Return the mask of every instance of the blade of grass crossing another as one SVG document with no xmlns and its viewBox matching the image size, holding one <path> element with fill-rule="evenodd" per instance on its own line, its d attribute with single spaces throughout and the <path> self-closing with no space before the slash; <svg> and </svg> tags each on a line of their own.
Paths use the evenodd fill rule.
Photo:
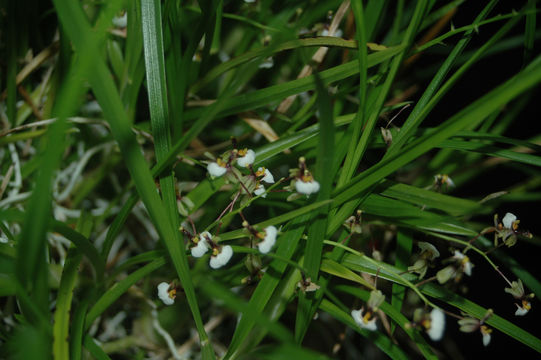
<svg viewBox="0 0 541 360">
<path fill-rule="evenodd" d="M 366 46 L 359 47 L 358 56 L 359 78 L 359 106 L 355 118 L 350 126 L 352 133 L 347 154 L 344 163 L 343 169 L 338 180 L 337 186 L 341 186 L 352 177 L 354 172 L 358 165 L 355 161 L 355 150 L 358 143 L 362 124 L 364 119 L 366 107 L 367 77 L 367 71 L 368 67 L 367 60 L 368 55 Z M 355 17 L 356 29 L 356 37 L 358 44 L 365 44 L 367 41 L 364 14 L 362 2 L 358 1 L 353 1 L 352 5 L 353 13 Z"/>
<path fill-rule="evenodd" d="M 68 338 L 69 340 L 69 329 L 72 297 L 78 273 L 78 268 L 82 258 L 82 254 L 80 250 L 72 245 L 68 251 L 61 278 L 56 303 L 56 307 L 54 315 L 53 336 L 53 353 L 55 360 L 68 360 L 70 359 Z M 85 236 L 90 235 L 92 226 L 91 216 L 83 213 L 78 222 L 77 226 L 77 230 L 83 232 Z"/>
<path fill-rule="evenodd" d="M 370 340 L 372 342 L 387 355 L 392 359 L 409 359 L 409 357 L 403 352 L 399 346 L 395 346 L 389 337 L 379 332 L 362 329 L 356 324 L 352 316 L 328 300 L 327 299 L 323 299 L 320 306 L 320 310 L 324 311 L 333 317 Z"/>
<path fill-rule="evenodd" d="M 118 143 L 128 169 L 155 227 L 168 248 L 172 260 L 180 279 L 185 280 L 184 287 L 188 301 L 191 306 L 192 313 L 200 334 L 204 334 L 204 328 L 197 307 L 197 302 L 194 291 L 189 278 L 189 273 L 186 262 L 182 262 L 182 243 L 175 241 L 177 234 L 163 203 L 156 191 L 156 187 L 148 167 L 133 133 L 126 113 L 112 78 L 103 59 L 92 56 L 92 64 L 93 75 L 88 80 L 110 125 L 113 136 Z M 60 20 L 70 35 L 75 48 L 79 52 L 84 49 L 92 54 L 100 54 L 96 40 L 93 36 L 85 14 L 79 3 L 75 3 L 65 0 L 54 0 Z M 207 339 L 203 337 L 201 341 L 205 344 Z"/>
<path fill-rule="evenodd" d="M 484 96 L 465 108 L 428 134 L 406 146 L 400 154 L 396 154 L 380 162 L 356 177 L 345 187 L 336 190 L 334 201 L 336 206 L 352 199 L 387 175 L 435 147 L 443 141 L 466 127 L 481 122 L 494 111 L 530 88 L 541 82 L 541 57 L 538 57 L 535 62 L 515 76 Z M 331 229 L 338 228 L 343 220 L 337 217 L 331 220 Z"/>
<path fill-rule="evenodd" d="M 321 185 L 317 198 L 318 201 L 329 200 L 331 193 L 331 187 L 334 179 L 334 175 L 330 169 L 333 169 L 334 152 L 334 127 L 332 106 L 330 97 L 317 72 L 314 76 L 318 93 L 318 102 L 320 114 L 320 127 L 315 174 Z M 309 228 L 305 254 L 305 259 L 304 264 L 307 271 L 306 275 L 315 281 L 318 277 L 323 247 L 323 242 L 327 225 L 329 205 L 325 205 L 312 215 L 312 224 Z M 295 338 L 297 342 L 301 342 L 313 317 L 310 310 L 313 301 L 307 297 L 302 291 L 299 295 L 299 305 L 297 311 L 295 330 Z"/>
<path fill-rule="evenodd" d="M 409 263 L 413 247 L 413 239 L 410 233 L 404 230 L 397 231 L 396 248 L 396 252 L 395 267 L 399 269 L 406 270 Z M 391 305 L 397 312 L 401 311 L 407 288 L 397 283 L 393 283 L 392 288 L 392 296 Z M 397 323 L 391 323 L 391 332 L 394 332 Z"/>
<path fill-rule="evenodd" d="M 287 267 L 286 263 L 277 259 L 272 262 L 259 283 L 250 300 L 250 306 L 252 306 L 259 312 L 263 311 L 270 300 L 274 291 L 279 284 L 284 273 Z M 240 319 L 234 333 L 227 352 L 223 359 L 237 359 L 243 352 L 243 348 L 256 346 L 258 344 L 246 343 L 246 339 L 248 338 L 253 327 L 256 323 L 256 319 L 250 314 L 245 314 Z M 291 230 L 280 236 L 278 248 L 275 253 L 282 258 L 290 259 L 296 250 L 301 237 L 304 231 L 306 222 L 310 219 L 308 214 L 297 218 L 290 223 Z"/>
<path fill-rule="evenodd" d="M 171 131 L 169 122 L 167 88 L 165 76 L 165 63 L 163 51 L 163 39 L 161 21 L 161 4 L 159 0 L 141 0 L 141 6 L 143 37 L 143 41 L 151 123 L 155 142 L 155 150 L 157 161 L 161 161 L 167 157 L 171 146 Z M 204 357 L 214 358 L 214 354 L 202 321 L 191 277 L 186 254 L 180 246 L 184 242 L 179 231 L 173 231 L 173 238 L 168 239 L 163 238 L 176 267 L 195 321 L 203 349 Z M 179 224 L 174 178 L 172 173 L 160 175 L 160 187 L 166 212 L 173 229 L 177 228 Z"/>
<path fill-rule="evenodd" d="M 166 264 L 165 258 L 161 257 L 156 259 L 135 271 L 119 282 L 114 285 L 103 294 L 89 311 L 88 311 L 85 323 L 85 329 L 87 329 L 91 326 L 93 321 L 99 316 L 112 304 L 133 285 L 138 281 L 149 274 Z"/>
<path fill-rule="evenodd" d="M 345 168 L 346 174 L 343 181 L 344 182 L 350 179 L 362 158 L 367 148 L 374 127 L 379 117 L 380 111 L 386 98 L 403 59 L 406 55 L 406 51 L 412 44 L 425 12 L 427 4 L 427 0 L 421 0 L 417 2 L 416 7 L 402 43 L 403 50 L 392 60 L 389 72 L 374 104 L 370 109 L 361 137 L 352 157 L 350 164 L 351 168 Z"/>
</svg>

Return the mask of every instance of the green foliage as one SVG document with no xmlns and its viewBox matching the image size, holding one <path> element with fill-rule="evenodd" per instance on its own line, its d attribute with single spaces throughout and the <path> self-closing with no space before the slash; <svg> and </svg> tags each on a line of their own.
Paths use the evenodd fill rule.
<svg viewBox="0 0 541 360">
<path fill-rule="evenodd" d="M 511 345 L 518 355 L 541 353 L 541 341 L 518 316 L 539 305 L 541 283 L 528 254 L 537 251 L 540 243 L 526 205 L 540 199 L 541 136 L 524 121 L 541 81 L 541 57 L 535 55 L 537 1 L 527 0 L 513 10 L 495 0 L 467 8 L 462 1 L 348 1 L 254 2 L 145 0 L 108 2 L 56 0 L 26 9 L 11 0 L 0 6 L 5 17 L 1 48 L 7 71 L 1 72 L 0 189 L 0 311 L 5 320 L 0 333 L 0 358 L 110 359 L 115 358 L 292 359 L 360 358 L 467 357 L 472 355 L 458 345 L 466 336 L 497 337 L 497 344 L 478 343 L 472 354 Z M 435 308 L 447 312 L 443 347 L 430 317 Z M 456 335 L 456 320 L 467 319 L 469 333 Z M 489 73 L 490 80 L 478 88 L 473 72 Z"/>
</svg>

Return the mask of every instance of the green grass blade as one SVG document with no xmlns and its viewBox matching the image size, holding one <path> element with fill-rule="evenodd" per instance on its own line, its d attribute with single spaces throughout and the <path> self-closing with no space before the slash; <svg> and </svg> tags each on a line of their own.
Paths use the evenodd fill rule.
<svg viewBox="0 0 541 360">
<path fill-rule="evenodd" d="M 77 278 L 79 265 L 82 259 L 82 254 L 80 250 L 72 246 L 68 251 L 62 274 L 56 302 L 56 307 L 54 315 L 53 336 L 53 353 L 55 360 L 70 359 L 68 338 L 69 340 L 69 330 L 70 316 L 73 294 Z M 87 236 L 91 233 L 92 222 L 87 214 L 83 214 L 78 223 L 77 230 L 83 231 Z"/>
<path fill-rule="evenodd" d="M 84 332 L 84 324 L 87 311 L 89 303 L 92 297 L 90 294 L 85 294 L 86 296 L 82 297 L 82 299 L 76 306 L 72 316 L 72 320 L 70 328 L 70 355 L 72 360 L 80 360 L 82 357 L 82 348 Z"/>
<path fill-rule="evenodd" d="M 487 311 L 487 309 L 472 302 L 440 286 L 433 283 L 428 283 L 419 288 L 422 293 L 431 297 L 442 301 L 458 309 L 479 319 L 483 318 Z M 541 352 L 541 340 L 528 332 L 497 315 L 494 315 L 487 320 L 487 324 L 530 347 L 536 351 Z M 356 255 L 351 254 L 347 254 L 344 260 L 343 264 L 353 270 L 365 272 L 385 278 L 388 280 L 404 284 L 402 280 L 395 275 L 401 272 L 400 270 L 390 266 L 380 267 L 373 264 Z M 402 278 L 413 280 L 417 277 L 410 274 L 405 274 Z M 394 272 L 389 272 L 390 268 Z"/>
<path fill-rule="evenodd" d="M 436 359 L 439 358 L 435 355 L 430 346 L 422 336 L 415 330 L 408 326 L 410 322 L 402 313 L 389 303 L 383 302 L 379 308 L 393 320 L 393 324 L 398 324 L 404 331 L 416 344 L 424 357 L 428 359 Z M 368 301 L 371 292 L 347 285 L 338 285 L 334 288 L 339 291 L 351 294 L 364 301 Z"/>
<path fill-rule="evenodd" d="M 161 6 L 160 1 L 150 0 L 141 0 L 141 7 L 144 51 L 147 83 L 152 130 L 154 136 L 156 159 L 160 161 L 166 158 L 171 146 L 171 127 L 169 123 L 167 88 L 165 76 L 165 63 L 163 49 Z M 178 273 L 197 327 L 204 354 L 213 354 L 201 317 L 191 277 L 186 254 L 178 244 L 184 243 L 179 231 L 174 231 L 171 238 L 163 238 Z M 160 177 L 160 186 L 167 215 L 170 223 L 174 229 L 178 228 L 179 220 L 175 187 L 173 174 L 166 174 Z"/>
<path fill-rule="evenodd" d="M 230 308 L 243 316 L 249 317 L 255 320 L 257 324 L 263 327 L 277 340 L 287 343 L 293 343 L 293 337 L 289 331 L 284 326 L 277 322 L 274 322 L 267 317 L 267 315 L 262 313 L 254 307 L 252 303 L 247 303 L 239 299 L 237 295 L 233 294 L 230 290 L 223 287 L 223 286 L 207 277 L 204 281 L 206 286 L 202 287 L 202 291 L 210 298 L 219 299 L 224 302 L 226 306 Z"/>
<path fill-rule="evenodd" d="M 367 71 L 368 67 L 367 60 L 368 55 L 366 47 L 360 46 L 358 53 L 359 81 L 359 106 L 355 118 L 350 126 L 352 131 L 351 137 L 343 168 L 338 179 L 337 186 L 340 186 L 347 182 L 353 175 L 358 165 L 356 161 L 355 150 L 359 141 L 359 137 L 365 114 L 366 108 L 367 76 Z M 356 24 L 356 38 L 358 44 L 365 44 L 367 41 L 364 13 L 362 2 L 353 1 L 352 6 Z"/>
<path fill-rule="evenodd" d="M 427 1 L 418 1 L 413 15 L 402 43 L 404 50 L 397 55 L 392 61 L 390 68 L 384 83 L 381 87 L 374 103 L 370 109 L 370 113 L 367 117 L 366 123 L 364 125 L 361 137 L 352 157 L 351 166 L 356 166 L 362 158 L 368 146 L 369 140 L 374 127 L 379 117 L 381 109 L 400 66 L 406 54 L 406 51 L 412 43 L 422 19 L 426 6 Z M 349 177 L 344 177 L 344 181 L 349 179 L 353 174 L 353 169 L 347 169 Z"/>
<path fill-rule="evenodd" d="M 332 191 L 331 187 L 334 181 L 334 173 L 332 172 L 334 160 L 334 130 L 333 111 L 330 97 L 316 72 L 315 78 L 319 101 L 320 121 L 319 143 L 317 150 L 316 170 L 315 174 L 321 185 L 320 190 L 317 196 L 317 200 L 321 202 L 329 199 Z M 308 230 L 308 237 L 304 255 L 304 265 L 307 271 L 306 275 L 312 279 L 318 279 L 323 247 L 323 241 L 328 220 L 327 214 L 329 206 L 327 205 L 313 212 L 312 219 L 312 223 Z M 310 310 L 313 301 L 301 293 L 299 296 L 299 303 L 295 328 L 295 338 L 297 342 L 301 342 L 313 317 Z"/>
<path fill-rule="evenodd" d="M 422 287 L 421 291 L 429 296 L 445 301 L 448 304 L 457 308 L 479 319 L 483 318 L 487 311 L 487 309 L 434 284 L 428 284 Z M 495 314 L 488 319 L 486 323 L 518 341 L 541 353 L 541 339 L 524 330 L 520 327 Z"/>
<path fill-rule="evenodd" d="M 314 203 L 303 207 L 258 223 L 254 225 L 262 229 L 268 226 L 273 225 L 277 225 L 283 223 L 287 221 L 301 217 L 301 216 L 314 211 L 323 206 L 330 204 L 332 200 L 327 200 Z M 246 237 L 248 234 L 245 229 L 239 229 L 235 230 L 221 234 L 220 237 L 223 240 L 227 240 L 239 238 Z"/>
<path fill-rule="evenodd" d="M 445 122 L 429 134 L 406 146 L 400 154 L 394 155 L 382 161 L 350 181 L 351 186 L 336 190 L 335 204 L 339 205 L 353 198 L 382 178 L 421 155 L 464 128 L 479 123 L 499 107 L 516 97 L 528 89 L 538 84 L 541 80 L 541 62 L 537 62 L 473 103 Z M 343 219 L 337 219 L 331 228 L 337 228 Z"/>
<path fill-rule="evenodd" d="M 322 354 L 314 352 L 314 351 L 290 344 L 285 343 L 278 346 L 264 346 L 259 348 L 255 351 L 250 354 L 254 356 L 259 359 L 278 360 L 300 359 L 313 360 L 320 360 L 331 359 L 326 356 Z"/>
<path fill-rule="evenodd" d="M 275 260 L 269 265 L 269 269 L 265 274 L 259 283 L 250 300 L 250 306 L 254 307 L 258 312 L 262 311 L 271 298 L 274 291 L 279 284 L 281 275 L 286 270 L 287 264 L 279 260 Z M 240 356 L 244 347 L 252 347 L 257 344 L 246 344 L 245 342 L 257 320 L 252 316 L 242 316 L 239 321 L 224 359 L 234 359 Z M 288 259 L 292 257 L 297 247 L 299 241 L 304 231 L 304 224 L 308 219 L 308 215 L 297 217 L 291 224 L 291 230 L 280 236 L 280 243 L 276 251 L 276 255 Z"/>
<path fill-rule="evenodd" d="M 400 347 L 394 345 L 390 338 L 378 331 L 372 332 L 368 330 L 362 329 L 356 325 L 351 315 L 347 313 L 331 302 L 327 299 L 323 299 L 319 308 L 357 332 L 366 337 L 376 345 L 381 350 L 392 359 L 408 359 L 409 357 L 402 351 Z"/>
<path fill-rule="evenodd" d="M 400 200 L 430 209 L 436 209 L 444 211 L 451 215 L 456 216 L 470 214 L 478 214 L 486 212 L 488 209 L 475 201 L 465 199 L 451 196 L 405 184 L 397 183 L 387 180 L 375 189 L 380 195 Z"/>
<path fill-rule="evenodd" d="M 302 92 L 315 89 L 314 74 L 300 79 L 293 80 L 283 84 L 272 86 L 246 94 L 243 94 L 227 99 L 224 103 L 219 116 L 222 117 L 240 112 L 251 110 Z M 356 74 L 359 70 L 357 61 L 352 61 L 321 72 L 320 75 L 322 81 L 325 86 L 337 81 L 347 78 Z M 367 62 L 367 67 L 372 67 L 402 52 L 404 46 L 396 46 L 368 55 Z M 205 109 L 196 109 L 186 111 L 185 116 L 185 120 L 192 120 L 200 117 Z"/>
<path fill-rule="evenodd" d="M 531 59 L 534 53 L 535 36 L 536 26 L 536 19 L 537 15 L 536 10 L 536 0 L 528 0 L 526 7 L 528 13 L 526 16 L 526 21 L 524 37 L 524 64 L 527 64 Z"/>
<path fill-rule="evenodd" d="M 112 360 L 96 342 L 93 338 L 88 335 L 87 334 L 84 338 L 84 345 L 86 349 L 90 352 L 95 359 L 100 360 Z"/>
<path fill-rule="evenodd" d="M 439 88 L 440 85 L 451 68 L 468 44 L 469 40 L 475 29 L 468 31 L 458 43 L 442 65 L 418 103 L 402 127 L 401 131 L 394 140 L 386 156 L 393 156 L 406 143 L 413 132 L 442 98 L 461 77 L 477 60 L 512 28 L 520 17 L 515 17 L 511 19 L 494 35 L 482 46 L 476 51 L 474 55 L 469 57 L 467 62 L 464 64 Z M 489 3 L 475 19 L 474 24 L 485 18 L 492 8 L 496 5 L 497 1 L 494 0 Z"/>
<path fill-rule="evenodd" d="M 138 281 L 149 274 L 161 267 L 165 264 L 165 258 L 158 258 L 132 273 L 105 292 L 96 302 L 92 308 L 88 311 L 85 323 L 85 329 L 89 328 L 94 320 L 99 316 L 112 304 L 133 285 Z"/>
<path fill-rule="evenodd" d="M 536 166 L 541 166 L 541 157 L 539 156 L 503 149 L 498 147 L 482 143 L 480 143 L 450 139 L 442 142 L 438 147 L 479 153 L 495 157 L 499 157 L 509 159 L 513 161 Z"/>
<path fill-rule="evenodd" d="M 190 92 L 197 93 L 205 86 L 221 75 L 251 60 L 267 55 L 269 49 L 263 48 L 261 49 L 249 51 L 233 59 L 218 65 L 207 73 L 202 79 L 197 82 L 191 87 Z M 333 47 L 341 47 L 345 48 L 356 49 L 357 45 L 354 41 L 328 37 L 322 37 L 318 38 L 300 39 L 285 42 L 285 43 L 277 45 L 272 51 L 277 52 L 295 49 L 301 47 L 318 47 L 322 46 Z"/>
<path fill-rule="evenodd" d="M 410 262 L 413 246 L 413 237 L 411 236 L 411 232 L 401 230 L 397 232 L 396 239 L 396 252 L 395 267 L 404 271 L 406 271 Z M 392 295 L 391 304 L 393 309 L 400 313 L 404 302 L 407 288 L 397 283 L 392 283 Z M 391 330 L 393 333 L 394 331 L 396 323 L 392 323 Z"/>
</svg>

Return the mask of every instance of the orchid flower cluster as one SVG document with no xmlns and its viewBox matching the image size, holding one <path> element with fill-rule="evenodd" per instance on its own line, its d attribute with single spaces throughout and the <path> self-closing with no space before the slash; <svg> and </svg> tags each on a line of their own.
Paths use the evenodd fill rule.
<svg viewBox="0 0 541 360">
<path fill-rule="evenodd" d="M 438 272 L 436 276 L 439 283 L 443 284 L 453 278 L 458 283 L 461 279 L 463 274 L 466 274 L 467 276 L 471 276 L 474 265 L 470 260 L 468 256 L 458 250 L 454 250 L 454 255 L 445 261 L 451 264 L 440 270 Z"/>
<path fill-rule="evenodd" d="M 531 308 L 531 304 L 530 300 L 534 297 L 534 293 L 526 294 L 522 281 L 519 278 L 518 281 L 514 281 L 510 284 L 512 288 L 506 288 L 503 290 L 507 293 L 511 294 L 514 298 L 520 302 L 520 304 L 515 303 L 517 309 L 515 313 L 516 316 L 523 316 L 527 314 Z"/>
<path fill-rule="evenodd" d="M 465 317 L 459 320 L 458 323 L 460 327 L 460 331 L 468 333 L 471 333 L 476 331 L 480 331 L 482 338 L 482 342 L 485 347 L 489 345 L 491 338 L 492 329 L 485 325 L 485 321 L 492 316 L 493 312 L 490 308 L 482 319 L 478 319 L 471 317 Z"/>
<path fill-rule="evenodd" d="M 214 161 L 207 163 L 207 170 L 211 178 L 225 176 L 227 181 L 240 184 L 239 191 L 228 208 L 232 208 L 237 197 L 242 193 L 251 197 L 252 195 L 266 197 L 267 193 L 263 183 L 270 184 L 276 183 L 270 171 L 262 166 L 254 171 L 253 165 L 257 156 L 252 149 L 237 149 L 235 140 L 233 141 L 234 149 L 224 153 Z M 206 231 L 199 233 L 195 230 L 195 226 L 192 221 L 193 233 L 188 232 L 183 226 L 179 229 L 189 240 L 189 250 L 192 257 L 199 258 L 210 252 L 209 266 L 213 269 L 218 269 L 226 265 L 233 256 L 233 248 L 229 245 L 219 245 L 219 238 Z M 295 189 L 297 195 L 304 195 L 308 196 L 319 191 L 319 184 L 308 169 L 304 158 L 302 156 L 299 160 L 299 167 L 290 171 L 291 179 L 289 190 Z M 256 241 L 255 245 L 261 254 L 268 254 L 275 245 L 279 230 L 271 225 L 259 230 L 244 218 L 241 211 L 240 215 L 244 220 L 242 225 L 246 229 L 252 240 Z M 168 292 L 169 286 L 166 288 L 162 282 L 158 287 L 159 298 L 167 305 L 171 305 L 174 301 L 174 297 Z M 302 287 L 303 291 L 314 291 L 319 287 L 307 279 Z M 187 212 L 186 207 L 192 208 L 188 198 L 180 198 L 179 200 L 185 213 Z M 250 174 L 243 174 L 242 169 L 247 169 Z"/>
<path fill-rule="evenodd" d="M 511 247 L 515 245 L 517 241 L 517 236 L 520 235 L 530 238 L 532 238 L 532 234 L 527 231 L 519 231 L 518 226 L 520 222 L 514 214 L 507 212 L 501 222 L 501 224 L 498 220 L 498 214 L 495 214 L 494 219 L 494 227 L 484 230 L 484 232 L 494 231 L 495 234 L 494 239 L 494 246 L 499 246 L 498 241 L 500 238 L 502 241 L 506 246 Z"/>
<path fill-rule="evenodd" d="M 217 242 L 207 230 L 198 235 L 191 235 L 188 231 L 181 227 L 181 231 L 185 233 L 191 240 L 192 244 L 190 248 L 191 255 L 195 258 L 201 257 L 206 254 L 212 248 L 211 257 L 209 262 L 210 268 L 217 269 L 227 264 L 233 255 L 232 247 L 229 245 L 220 246 Z"/>
<path fill-rule="evenodd" d="M 505 245 L 510 247 L 516 244 L 519 235 L 532 238 L 532 234 L 527 231 L 519 232 L 518 227 L 519 221 L 515 215 L 507 212 L 501 222 L 498 221 L 498 215 L 494 215 L 494 227 L 486 228 L 476 237 L 472 239 L 464 251 L 453 249 L 451 251 L 453 255 L 442 262 L 448 264 L 438 271 L 436 276 L 420 282 L 416 285 L 435 280 L 443 285 L 453 278 L 455 283 L 459 282 L 463 275 L 471 276 L 474 265 L 465 253 L 471 248 L 471 244 L 478 236 L 492 232 L 495 233 L 494 247 Z M 414 321 L 409 325 L 413 327 L 424 328 L 432 340 L 438 341 L 442 335 L 445 322 L 443 312 L 436 308 L 429 313 L 419 308 L 414 314 Z M 428 267 L 433 266 L 434 260 L 440 256 L 438 249 L 432 244 L 425 242 L 418 242 L 419 252 L 413 265 L 408 267 L 408 272 L 417 273 L 420 281 L 426 274 Z M 510 294 L 517 300 L 515 316 L 525 316 L 531 308 L 531 300 L 534 296 L 533 292 L 527 295 L 521 280 L 510 282 L 499 270 L 498 272 L 511 287 L 505 288 L 505 292 Z M 469 333 L 479 331 L 482 336 L 482 342 L 486 347 L 490 343 L 492 330 L 484 323 L 494 313 L 490 309 L 481 320 L 470 316 L 462 317 L 458 322 L 461 331 Z M 435 178 L 438 182 L 443 183 L 446 177 Z M 500 238 L 502 243 L 497 243 Z"/>
<path fill-rule="evenodd" d="M 234 140 L 234 149 L 226 152 L 214 161 L 207 164 L 207 170 L 211 178 L 221 177 L 225 175 L 229 181 L 234 183 L 240 182 L 244 191 L 248 194 L 253 194 L 264 198 L 268 195 L 262 182 L 269 184 L 275 183 L 274 177 L 268 169 L 260 166 L 255 172 L 253 167 L 256 157 L 255 152 L 251 149 L 236 149 L 236 143 Z M 309 196 L 319 191 L 320 186 L 306 166 L 306 161 L 304 157 L 299 158 L 299 167 L 290 170 L 291 184 L 284 189 L 297 192 L 287 198 L 289 202 L 303 195 Z M 246 168 L 250 171 L 250 175 L 244 176 L 238 169 L 233 166 L 235 164 L 242 168 Z"/>
</svg>

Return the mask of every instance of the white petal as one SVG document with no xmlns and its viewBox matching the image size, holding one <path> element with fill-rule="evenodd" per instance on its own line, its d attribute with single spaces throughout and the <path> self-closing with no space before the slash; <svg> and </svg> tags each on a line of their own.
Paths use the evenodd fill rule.
<svg viewBox="0 0 541 360">
<path fill-rule="evenodd" d="M 127 12 L 123 12 L 125 13 L 121 16 L 115 16 L 112 20 L 113 25 L 118 28 L 126 28 L 127 26 Z"/>
<path fill-rule="evenodd" d="M 212 256 L 210 260 L 210 266 L 214 269 L 216 269 L 226 265 L 231 258 L 233 254 L 232 246 L 226 245 L 222 247 L 221 253 L 215 256 Z"/>
<path fill-rule="evenodd" d="M 207 231 L 205 231 L 200 234 L 200 240 L 207 242 L 207 238 L 210 239 L 212 239 L 212 235 Z"/>
<path fill-rule="evenodd" d="M 433 260 L 441 255 L 435 246 L 427 242 L 422 242 L 422 241 L 418 243 L 419 248 L 420 248 L 422 253 L 427 252 L 429 253 L 429 259 L 432 260 Z"/>
<path fill-rule="evenodd" d="M 265 187 L 261 184 L 257 186 L 257 187 L 254 191 L 254 193 L 256 196 L 260 196 L 261 194 L 261 197 L 266 198 L 267 195 L 265 191 Z"/>
<path fill-rule="evenodd" d="M 274 244 L 274 242 L 267 241 L 263 241 L 257 244 L 259 251 L 263 254 L 265 254 L 269 252 L 272 248 Z"/>
<path fill-rule="evenodd" d="M 261 180 L 267 183 L 271 184 L 275 182 L 274 178 L 271 172 L 267 169 L 265 169 L 264 176 Z M 257 170 L 260 171 L 264 168 L 261 167 Z"/>
<path fill-rule="evenodd" d="M 272 226 L 268 226 L 265 230 L 266 235 L 264 240 L 256 245 L 258 246 L 260 252 L 265 254 L 269 252 L 275 244 L 276 241 L 277 231 L 276 227 Z"/>
<path fill-rule="evenodd" d="M 302 180 L 298 180 L 295 182 L 295 186 L 298 193 L 309 195 L 315 193 L 319 191 L 320 187 L 319 183 L 317 181 L 313 180 L 309 182 L 303 182 Z"/>
<path fill-rule="evenodd" d="M 255 160 L 255 152 L 253 151 L 254 150 L 248 149 L 245 155 L 237 159 L 237 164 L 242 167 L 247 167 L 252 164 Z"/>
<path fill-rule="evenodd" d="M 225 174 L 227 170 L 225 167 L 222 167 L 215 162 L 212 162 L 207 165 L 207 170 L 211 176 L 215 177 L 219 177 Z"/>
<path fill-rule="evenodd" d="M 272 225 L 265 228 L 265 232 L 266 236 L 265 237 L 265 241 L 266 241 L 270 240 L 275 241 L 277 234 L 278 231 L 276 227 Z"/>
<path fill-rule="evenodd" d="M 463 265 L 463 270 L 466 275 L 471 276 L 472 272 L 473 264 L 469 261 L 464 264 Z"/>
<path fill-rule="evenodd" d="M 482 333 L 482 340 L 483 344 L 485 347 L 488 346 L 491 340 L 491 334 L 489 333 Z"/>
<path fill-rule="evenodd" d="M 433 309 L 430 314 L 431 322 L 431 326 L 427 332 L 429 336 L 433 341 L 437 341 L 441 340 L 444 332 L 445 326 L 445 316 L 442 310 L 438 309 Z"/>
<path fill-rule="evenodd" d="M 158 296 L 162 302 L 166 305 L 171 305 L 174 303 L 174 299 L 172 299 L 169 295 L 168 288 L 169 290 L 169 284 L 165 282 L 163 282 L 158 285 Z"/>
<path fill-rule="evenodd" d="M 352 309 L 351 314 L 354 320 L 359 327 L 368 330 L 373 331 L 377 330 L 376 318 L 375 317 L 368 321 L 369 322 L 364 322 L 363 315 L 363 309 L 358 309 L 360 310 L 353 310 Z"/>
<path fill-rule="evenodd" d="M 513 214 L 508 212 L 504 217 L 502 220 L 502 222 L 505 228 L 510 229 L 512 228 L 512 224 L 517 220 L 517 217 Z"/>
<path fill-rule="evenodd" d="M 201 239 L 197 244 L 197 245 L 191 248 L 191 255 L 194 257 L 199 258 L 197 257 L 202 257 L 209 249 L 206 239 Z"/>
<path fill-rule="evenodd" d="M 515 316 L 523 316 L 527 314 L 529 310 L 523 307 L 521 307 L 517 305 L 517 309 L 515 313 Z"/>
<path fill-rule="evenodd" d="M 258 67 L 264 69 L 272 68 L 274 64 L 274 62 L 273 57 L 268 57 L 261 63 L 260 63 Z"/>
</svg>

